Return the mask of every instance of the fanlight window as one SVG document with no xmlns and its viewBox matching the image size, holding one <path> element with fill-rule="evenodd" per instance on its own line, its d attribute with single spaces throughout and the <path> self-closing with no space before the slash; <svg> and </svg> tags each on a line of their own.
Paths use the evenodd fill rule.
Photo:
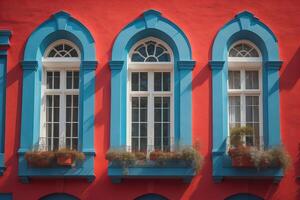
<svg viewBox="0 0 300 200">
<path fill-rule="evenodd" d="M 135 48 L 132 54 L 131 58 L 131 62 L 170 62 L 171 60 L 171 58 L 170 53 L 169 53 L 167 48 L 166 48 L 161 44 L 155 41 L 147 41 Z"/>
<path fill-rule="evenodd" d="M 255 47 L 251 46 L 250 44 L 244 43 L 238 43 L 231 48 L 229 52 L 229 57 L 260 57 L 259 53 L 258 52 Z"/>
<path fill-rule="evenodd" d="M 49 52 L 46 57 L 79 57 L 79 53 L 78 53 L 77 49 L 68 42 L 59 42 L 51 48 L 48 52 Z"/>
</svg>

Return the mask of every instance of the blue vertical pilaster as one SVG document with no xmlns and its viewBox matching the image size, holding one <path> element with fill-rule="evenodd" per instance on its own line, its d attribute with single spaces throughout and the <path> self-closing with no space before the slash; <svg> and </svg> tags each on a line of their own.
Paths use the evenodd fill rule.
<svg viewBox="0 0 300 200">
<path fill-rule="evenodd" d="M 5 169 L 4 157 L 5 141 L 5 113 L 6 103 L 5 105 L 6 97 L 6 82 L 7 62 L 7 51 L 10 45 L 10 42 L 11 32 L 7 30 L 4 30 L 0 31 L 0 175 L 2 175 Z"/>
<path fill-rule="evenodd" d="M 81 118 L 80 128 L 79 128 L 82 139 L 81 144 L 82 142 L 82 152 L 87 153 L 93 154 L 95 153 L 94 146 L 94 119 L 95 111 L 94 107 L 95 99 L 95 72 L 97 65 L 97 61 L 82 61 L 81 67 L 80 70 L 80 106 L 81 114 L 80 118 Z"/>
<path fill-rule="evenodd" d="M 195 61 L 179 61 L 177 62 L 179 73 L 180 79 L 179 77 L 180 83 L 179 90 L 180 90 L 179 94 L 180 110 L 179 121 L 180 127 L 180 134 L 179 141 L 180 145 L 186 146 L 191 146 L 192 144 L 192 80 L 192 69 L 193 71 L 195 65 Z"/>
<path fill-rule="evenodd" d="M 123 130 L 123 135 L 121 130 L 122 124 L 122 114 L 121 116 L 122 110 L 121 112 L 122 106 L 122 99 L 121 95 L 122 85 L 122 76 L 121 78 L 122 73 L 121 73 L 123 65 L 124 65 L 124 61 L 112 61 L 108 64 L 110 65 L 111 73 L 111 107 L 110 138 L 110 147 L 113 148 L 118 148 L 122 147 L 122 137 L 127 135 L 125 130 Z"/>
</svg>

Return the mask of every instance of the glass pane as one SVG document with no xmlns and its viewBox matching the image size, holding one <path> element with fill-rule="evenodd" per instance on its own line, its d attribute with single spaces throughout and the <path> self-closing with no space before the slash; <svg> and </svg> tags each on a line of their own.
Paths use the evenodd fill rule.
<svg viewBox="0 0 300 200">
<path fill-rule="evenodd" d="M 148 86 L 147 88 L 148 81 L 147 79 L 148 77 L 148 73 L 146 72 L 141 72 L 140 75 L 140 91 L 147 91 Z"/>
<path fill-rule="evenodd" d="M 169 140 L 170 142 L 169 138 L 163 138 L 163 151 L 170 151 L 170 145 Z"/>
<path fill-rule="evenodd" d="M 54 123 L 53 126 L 53 136 L 55 137 L 59 137 L 59 123 Z"/>
<path fill-rule="evenodd" d="M 66 140 L 66 148 L 70 149 L 71 147 L 71 140 L 72 139 L 68 138 Z"/>
<path fill-rule="evenodd" d="M 154 100 L 154 104 L 155 108 L 159 108 L 163 106 L 161 105 L 162 103 L 162 98 L 160 97 L 155 97 Z"/>
<path fill-rule="evenodd" d="M 170 91 L 170 72 L 164 72 L 163 75 L 163 91 Z"/>
<path fill-rule="evenodd" d="M 78 139 L 77 138 L 73 138 L 72 141 L 72 149 L 77 150 L 78 144 Z"/>
<path fill-rule="evenodd" d="M 160 108 L 158 109 L 154 109 L 154 121 L 157 122 L 161 122 L 161 109 Z"/>
<path fill-rule="evenodd" d="M 162 128 L 161 125 L 163 124 L 159 123 L 155 123 L 154 132 L 154 137 L 156 138 L 161 137 L 162 132 Z"/>
<path fill-rule="evenodd" d="M 72 136 L 75 137 L 79 136 L 78 135 L 78 124 L 77 123 L 73 123 L 73 127 L 71 128 L 73 128 L 73 132 Z"/>
<path fill-rule="evenodd" d="M 240 111 L 240 97 L 238 96 L 229 96 L 229 123 L 238 124 L 239 124 L 241 120 Z"/>
<path fill-rule="evenodd" d="M 66 122 L 71 122 L 71 108 L 66 108 Z"/>
<path fill-rule="evenodd" d="M 51 123 L 47 123 L 46 126 L 46 136 L 48 137 L 52 137 L 52 124 Z"/>
<path fill-rule="evenodd" d="M 53 89 L 52 83 L 53 73 L 51 72 L 47 72 L 47 89 Z"/>
<path fill-rule="evenodd" d="M 141 55 L 137 53 L 133 53 L 131 59 L 132 62 L 142 62 L 146 59 L 145 58 L 141 56 Z"/>
<path fill-rule="evenodd" d="M 52 107 L 52 96 L 51 95 L 47 95 L 46 98 L 46 106 L 48 107 Z"/>
<path fill-rule="evenodd" d="M 166 108 L 170 108 L 170 97 L 163 97 L 163 107 Z"/>
<path fill-rule="evenodd" d="M 147 97 L 140 97 L 140 107 L 143 108 L 147 108 Z"/>
<path fill-rule="evenodd" d="M 53 141 L 53 149 L 54 151 L 59 149 L 59 138 L 54 138 Z"/>
<path fill-rule="evenodd" d="M 139 98 L 137 97 L 132 97 L 132 108 L 138 108 L 139 106 Z"/>
<path fill-rule="evenodd" d="M 78 120 L 78 108 L 73 108 L 73 122 L 77 122 Z"/>
<path fill-rule="evenodd" d="M 141 138 L 140 141 L 140 151 L 145 152 L 147 151 L 147 138 Z"/>
<path fill-rule="evenodd" d="M 54 89 L 59 89 L 60 87 L 60 72 L 54 72 Z"/>
<path fill-rule="evenodd" d="M 139 74 L 138 72 L 135 72 L 131 73 L 131 90 L 134 91 L 138 91 L 139 89 Z"/>
<path fill-rule="evenodd" d="M 228 77 L 229 89 L 239 89 L 241 88 L 240 75 L 240 71 L 229 71 L 228 73 Z"/>
<path fill-rule="evenodd" d="M 163 126 L 163 137 L 165 138 L 169 138 L 170 136 L 170 124 L 168 123 L 164 123 Z"/>
<path fill-rule="evenodd" d="M 149 45 L 148 43 L 147 49 L 148 55 L 154 55 L 155 44 L 154 43 L 150 43 Z"/>
<path fill-rule="evenodd" d="M 154 90 L 157 91 L 161 91 L 162 89 L 162 73 L 160 72 L 155 72 L 154 75 Z"/>
<path fill-rule="evenodd" d="M 258 71 L 246 71 L 246 89 L 258 89 L 259 87 Z"/>
<path fill-rule="evenodd" d="M 147 122 L 147 109 L 140 109 L 140 121 L 143 122 Z"/>
<path fill-rule="evenodd" d="M 170 112 L 169 111 L 171 110 L 167 109 L 163 109 L 163 121 L 165 122 L 169 122 L 170 120 Z"/>
<path fill-rule="evenodd" d="M 54 122 L 59 122 L 59 108 L 55 108 L 53 109 L 54 111 Z"/>
<path fill-rule="evenodd" d="M 168 53 L 164 53 L 158 57 L 159 62 L 170 62 L 170 55 Z"/>
<path fill-rule="evenodd" d="M 140 137 L 147 137 L 147 123 L 140 123 Z"/>
<path fill-rule="evenodd" d="M 51 122 L 52 120 L 52 108 L 48 108 L 50 107 L 46 108 L 46 122 Z"/>
<path fill-rule="evenodd" d="M 132 151 L 135 151 L 133 152 L 138 151 L 139 151 L 138 142 L 139 142 L 138 138 L 132 138 L 132 144 L 131 142 L 132 147 Z"/>
<path fill-rule="evenodd" d="M 155 150 L 161 150 L 161 138 L 155 138 L 154 141 L 154 146 Z"/>
<path fill-rule="evenodd" d="M 133 138 L 134 137 L 138 137 L 139 135 L 139 123 L 132 123 L 132 130 L 131 130 Z"/>
<path fill-rule="evenodd" d="M 132 122 L 139 122 L 139 109 L 137 109 L 133 108 L 132 111 Z"/>
<path fill-rule="evenodd" d="M 73 85 L 74 89 L 79 89 L 79 72 L 77 71 L 74 72 Z"/>
<path fill-rule="evenodd" d="M 60 103 L 60 97 L 61 96 L 57 95 L 52 96 L 54 97 L 54 107 L 59 107 Z"/>
<path fill-rule="evenodd" d="M 71 137 L 71 124 L 70 123 L 66 123 L 66 137 Z"/>
<path fill-rule="evenodd" d="M 66 105 L 67 107 L 71 107 L 72 103 L 72 95 L 66 95 Z"/>
<path fill-rule="evenodd" d="M 72 89 L 72 73 L 73 72 L 69 71 L 67 73 L 66 88 L 68 89 Z"/>
<path fill-rule="evenodd" d="M 73 105 L 74 107 L 78 107 L 78 95 L 73 95 Z"/>
</svg>

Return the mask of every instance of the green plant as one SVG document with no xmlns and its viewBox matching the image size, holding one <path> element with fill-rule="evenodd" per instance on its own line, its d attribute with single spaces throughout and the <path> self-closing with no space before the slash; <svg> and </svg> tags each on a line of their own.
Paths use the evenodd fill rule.
<svg viewBox="0 0 300 200">
<path fill-rule="evenodd" d="M 285 170 L 287 169 L 290 163 L 290 157 L 283 147 L 277 147 L 266 150 L 256 150 L 251 153 L 251 157 L 257 169 L 272 167 L 281 167 Z"/>
<path fill-rule="evenodd" d="M 30 151 L 25 153 L 25 158 L 30 166 L 35 167 L 44 168 L 51 167 L 53 164 L 55 159 L 55 155 L 54 152 L 50 151 Z"/>
<path fill-rule="evenodd" d="M 232 147 L 236 147 L 241 146 L 245 143 L 242 140 L 242 138 L 246 135 L 251 135 L 253 133 L 253 129 L 252 128 L 247 126 L 242 126 L 244 127 L 235 127 L 230 129 L 230 146 Z"/>
</svg>

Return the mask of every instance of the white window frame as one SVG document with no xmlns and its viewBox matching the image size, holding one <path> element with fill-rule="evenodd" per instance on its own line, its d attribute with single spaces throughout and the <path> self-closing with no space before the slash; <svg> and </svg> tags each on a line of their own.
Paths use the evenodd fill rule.
<svg viewBox="0 0 300 200">
<path fill-rule="evenodd" d="M 229 118 L 229 96 L 240 96 L 240 106 L 241 126 L 246 126 L 246 96 L 259 96 L 259 145 L 258 149 L 262 149 L 264 145 L 263 134 L 263 89 L 262 80 L 263 82 L 262 75 L 262 58 L 261 53 L 254 43 L 247 40 L 240 40 L 236 42 L 229 48 L 228 52 L 229 54 L 230 49 L 239 43 L 245 43 L 255 48 L 259 54 L 259 57 L 228 57 L 228 71 L 240 71 L 240 77 L 241 89 L 229 89 L 229 75 L 227 80 L 227 84 L 228 106 L 227 104 L 228 112 L 228 121 L 227 125 L 228 131 L 228 137 L 230 137 Z M 259 89 L 246 89 L 246 79 L 245 71 L 258 71 L 258 77 L 259 85 L 258 83 Z M 228 139 L 228 146 L 230 145 L 230 141 Z"/>
<path fill-rule="evenodd" d="M 77 46 L 71 42 L 67 40 L 57 40 L 49 46 L 46 50 L 43 58 L 42 59 L 42 67 L 43 65 L 42 71 L 41 98 L 40 121 L 40 138 L 47 138 L 46 131 L 46 95 L 60 95 L 59 124 L 59 148 L 63 148 L 66 147 L 66 95 L 78 95 L 78 127 L 79 125 L 79 110 L 80 96 L 79 89 L 66 89 L 66 71 L 78 71 L 80 74 L 80 57 L 72 58 L 60 57 L 50 58 L 46 57 L 53 47 L 57 45 L 62 42 L 68 43 L 68 44 L 76 49 L 79 56 L 80 56 L 80 52 Z M 60 89 L 47 89 L 47 71 L 60 71 Z M 42 146 L 43 141 L 39 141 L 39 149 L 46 150 L 48 149 L 48 146 Z M 78 134 L 78 143 L 79 141 L 79 133 Z M 79 126 L 77 130 L 79 131 Z"/>
<path fill-rule="evenodd" d="M 126 147 L 127 151 L 131 151 L 131 125 L 132 121 L 131 115 L 132 111 L 131 102 L 132 97 L 139 97 L 143 96 L 147 97 L 148 101 L 147 110 L 147 153 L 154 151 L 154 97 L 170 96 L 170 151 L 174 151 L 174 69 L 173 56 L 171 48 L 164 42 L 156 38 L 152 37 L 148 37 L 138 42 L 132 47 L 127 59 L 128 61 L 127 84 L 127 116 L 126 139 Z M 170 54 L 171 62 L 131 62 L 131 56 L 135 48 L 141 44 L 141 43 L 151 40 L 161 44 L 166 48 Z M 148 79 L 147 83 L 148 91 L 131 91 L 131 72 L 148 72 Z M 154 91 L 154 72 L 170 72 L 170 91 Z"/>
</svg>

